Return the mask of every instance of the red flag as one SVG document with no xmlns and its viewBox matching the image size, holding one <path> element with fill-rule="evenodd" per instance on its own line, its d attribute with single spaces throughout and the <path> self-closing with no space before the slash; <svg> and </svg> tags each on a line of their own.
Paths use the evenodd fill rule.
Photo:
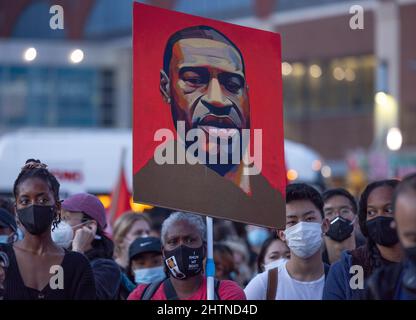
<svg viewBox="0 0 416 320">
<path fill-rule="evenodd" d="M 112 192 L 111 196 L 110 217 L 110 222 L 112 226 L 114 222 L 120 216 L 127 211 L 131 210 L 130 200 L 131 198 L 131 194 L 128 187 L 123 164 L 122 165 L 120 171 L 119 177 L 116 185 Z"/>
</svg>

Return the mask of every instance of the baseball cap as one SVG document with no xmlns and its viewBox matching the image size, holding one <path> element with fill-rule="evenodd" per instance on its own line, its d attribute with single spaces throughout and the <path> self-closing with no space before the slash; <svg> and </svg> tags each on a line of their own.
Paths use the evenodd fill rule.
<svg viewBox="0 0 416 320">
<path fill-rule="evenodd" d="M 7 227 L 13 229 L 11 230 L 16 231 L 17 229 L 17 225 L 14 216 L 12 216 L 9 212 L 4 209 L 0 208 L 0 227 L 7 228 Z"/>
<path fill-rule="evenodd" d="M 95 196 L 91 194 L 85 193 L 80 193 L 71 196 L 64 200 L 62 204 L 62 208 L 67 211 L 74 212 L 82 212 L 88 216 L 96 221 L 103 231 L 107 225 L 105 208 L 99 199 Z"/>
<path fill-rule="evenodd" d="M 136 256 L 143 253 L 152 252 L 162 253 L 161 246 L 161 242 L 159 238 L 153 237 L 145 237 L 143 238 L 138 238 L 132 242 L 129 248 L 129 258 L 130 260 L 134 258 Z"/>
</svg>

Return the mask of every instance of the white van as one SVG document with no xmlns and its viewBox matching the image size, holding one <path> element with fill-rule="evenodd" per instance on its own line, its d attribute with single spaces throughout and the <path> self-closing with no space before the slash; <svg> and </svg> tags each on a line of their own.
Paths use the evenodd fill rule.
<svg viewBox="0 0 416 320">
<path fill-rule="evenodd" d="M 124 166 L 128 185 L 132 186 L 132 135 L 130 129 L 24 129 L 0 136 L 0 195 L 11 195 L 14 182 L 26 160 L 31 158 L 38 159 L 47 164 L 60 181 L 63 195 L 71 194 L 84 191 L 96 194 L 109 194 L 114 187 L 118 178 L 124 151 L 125 149 Z M 322 163 L 321 157 L 314 151 L 301 144 L 286 140 L 285 145 L 286 168 L 295 174 L 294 181 L 300 181 L 318 185 L 322 183 L 320 168 L 313 169 L 314 163 Z"/>
</svg>

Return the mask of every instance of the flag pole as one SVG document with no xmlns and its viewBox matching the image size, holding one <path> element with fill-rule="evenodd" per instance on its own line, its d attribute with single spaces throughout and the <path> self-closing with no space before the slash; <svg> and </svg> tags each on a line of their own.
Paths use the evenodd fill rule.
<svg viewBox="0 0 416 320">
<path fill-rule="evenodd" d="M 206 267 L 207 285 L 207 300 L 214 300 L 214 285 L 215 269 L 215 265 L 213 257 L 213 220 L 212 218 L 207 216 L 206 218 L 207 228 L 207 263 Z"/>
</svg>

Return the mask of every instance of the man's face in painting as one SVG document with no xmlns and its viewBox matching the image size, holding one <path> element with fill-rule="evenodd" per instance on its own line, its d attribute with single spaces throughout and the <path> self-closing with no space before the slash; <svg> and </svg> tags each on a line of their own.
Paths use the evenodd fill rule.
<svg viewBox="0 0 416 320">
<path fill-rule="evenodd" d="M 174 121 L 176 127 L 176 121 L 184 121 L 186 134 L 190 129 L 198 128 L 204 131 L 207 142 L 205 148 L 206 153 L 211 148 L 218 148 L 217 143 L 209 144 L 210 131 L 215 133 L 222 137 L 222 133 L 230 138 L 237 132 L 241 135 L 241 130 L 250 128 L 248 92 L 245 77 L 242 58 L 237 50 L 230 44 L 215 40 L 200 38 L 189 38 L 176 41 L 172 48 L 172 56 L 170 60 L 168 76 L 162 71 L 161 80 L 161 93 L 170 102 Z"/>
</svg>

